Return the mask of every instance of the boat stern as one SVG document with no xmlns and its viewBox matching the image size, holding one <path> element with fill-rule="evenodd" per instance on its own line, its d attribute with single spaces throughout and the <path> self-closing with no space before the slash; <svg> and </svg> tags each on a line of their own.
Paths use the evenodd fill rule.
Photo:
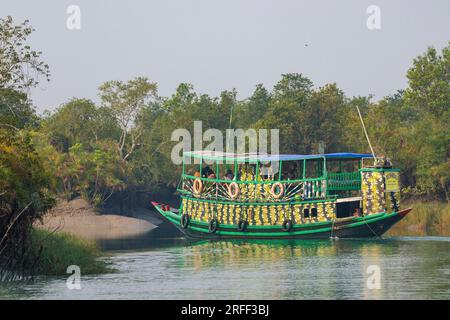
<svg viewBox="0 0 450 320">
<path fill-rule="evenodd" d="M 181 220 L 180 210 L 176 208 L 170 206 L 170 205 L 153 201 L 152 200 L 152 204 L 163 219 L 172 224 L 179 229 L 182 230 L 180 226 Z"/>
</svg>

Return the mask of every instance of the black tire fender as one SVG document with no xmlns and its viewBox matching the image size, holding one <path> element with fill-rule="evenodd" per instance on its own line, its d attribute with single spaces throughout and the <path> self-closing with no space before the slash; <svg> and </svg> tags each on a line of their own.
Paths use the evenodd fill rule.
<svg viewBox="0 0 450 320">
<path fill-rule="evenodd" d="M 188 226 L 190 221 L 189 216 L 188 214 L 183 214 L 181 217 L 181 219 L 180 224 L 183 229 L 186 229 Z"/>
<path fill-rule="evenodd" d="M 242 231 L 242 232 L 246 231 L 248 224 L 249 223 L 245 220 L 240 220 L 238 223 L 237 227 L 238 231 Z"/>
<path fill-rule="evenodd" d="M 216 218 L 212 218 L 214 219 L 211 219 L 209 223 L 208 228 L 209 233 L 215 233 L 217 231 L 218 227 L 218 222 Z"/>
<path fill-rule="evenodd" d="M 282 225 L 282 230 L 288 232 L 292 231 L 293 227 L 293 223 L 292 220 L 288 219 L 284 220 L 284 221 Z"/>
</svg>

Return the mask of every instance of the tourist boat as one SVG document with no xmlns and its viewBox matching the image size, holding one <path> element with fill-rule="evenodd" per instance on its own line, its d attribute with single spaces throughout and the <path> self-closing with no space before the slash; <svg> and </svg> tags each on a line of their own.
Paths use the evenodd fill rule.
<svg viewBox="0 0 450 320">
<path fill-rule="evenodd" d="M 183 153 L 182 175 L 178 189 L 181 196 L 181 204 L 179 208 L 173 208 L 166 204 L 153 202 L 154 206 L 162 217 L 174 225 L 190 238 L 222 239 L 235 238 L 268 239 L 309 239 L 379 237 L 409 213 L 412 209 L 399 210 L 399 170 L 392 167 L 389 160 L 376 158 L 369 154 L 347 153 L 336 153 L 309 155 L 299 155 L 235 154 L 207 151 L 194 151 Z"/>
</svg>

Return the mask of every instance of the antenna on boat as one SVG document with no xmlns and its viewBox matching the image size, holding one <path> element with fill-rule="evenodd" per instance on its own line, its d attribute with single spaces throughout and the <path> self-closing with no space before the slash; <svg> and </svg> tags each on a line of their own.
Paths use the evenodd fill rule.
<svg viewBox="0 0 450 320">
<path fill-rule="evenodd" d="M 369 138 L 364 122 L 359 108 L 360 107 L 356 106 L 359 116 L 359 117 L 361 121 L 364 132 L 373 156 L 373 158 L 376 158 L 374 151 Z"/>
</svg>

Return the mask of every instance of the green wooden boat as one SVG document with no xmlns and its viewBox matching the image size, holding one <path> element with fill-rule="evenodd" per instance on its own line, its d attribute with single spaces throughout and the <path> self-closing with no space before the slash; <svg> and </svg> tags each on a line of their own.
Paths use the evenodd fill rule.
<svg viewBox="0 0 450 320">
<path fill-rule="evenodd" d="M 400 210 L 399 195 L 399 170 L 393 168 L 388 160 L 376 158 L 369 154 L 339 153 L 308 155 L 297 155 L 235 154 L 206 151 L 195 151 L 183 153 L 182 175 L 178 190 L 181 195 L 181 204 L 179 208 L 173 208 L 166 204 L 153 202 L 154 206 L 162 217 L 174 225 L 190 238 L 217 239 L 240 238 L 265 239 L 305 239 L 379 237 L 409 213 L 411 208 Z"/>
</svg>

